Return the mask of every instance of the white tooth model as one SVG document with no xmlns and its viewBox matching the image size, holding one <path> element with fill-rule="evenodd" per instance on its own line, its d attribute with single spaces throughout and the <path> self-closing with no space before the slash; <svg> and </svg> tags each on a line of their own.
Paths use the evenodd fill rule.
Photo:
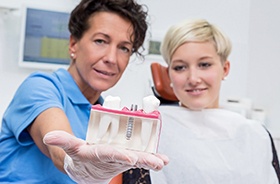
<svg viewBox="0 0 280 184">
<path fill-rule="evenodd" d="M 143 98 L 143 109 L 139 109 L 135 108 L 128 109 L 127 107 L 120 109 L 120 103 L 121 101 L 119 97 L 108 96 L 105 100 L 103 106 L 99 105 L 93 105 L 91 111 L 86 138 L 86 141 L 90 144 L 107 144 L 127 149 L 156 153 L 158 145 L 160 135 L 161 125 L 161 119 L 159 111 L 157 111 L 159 104 L 159 100 L 153 96 L 150 96 Z M 137 107 L 136 105 L 133 107 Z"/>
<path fill-rule="evenodd" d="M 153 124 L 153 120 L 147 119 L 143 119 L 142 122 L 141 136 L 142 144 L 142 149 L 145 150 L 148 145 L 149 141 L 151 137 L 152 130 Z M 150 96 L 144 97 L 142 102 L 143 110 L 146 113 L 151 113 L 156 110 L 157 110 L 160 104 L 160 102 L 155 96 L 151 95 Z"/>
<path fill-rule="evenodd" d="M 109 114 L 101 114 L 100 120 L 99 129 L 97 137 L 97 141 L 100 141 L 104 135 L 105 135 L 108 130 L 110 125 L 111 125 L 109 137 L 108 142 L 109 143 L 114 139 L 118 132 L 119 126 L 119 118 L 121 118 L 117 115 Z M 107 96 L 104 101 L 103 106 L 104 108 L 108 108 L 118 110 L 120 110 L 120 105 L 121 101 L 120 97 Z"/>
</svg>

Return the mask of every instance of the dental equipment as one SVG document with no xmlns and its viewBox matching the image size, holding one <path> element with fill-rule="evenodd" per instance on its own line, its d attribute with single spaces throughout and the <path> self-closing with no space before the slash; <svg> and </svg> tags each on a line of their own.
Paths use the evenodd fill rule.
<svg viewBox="0 0 280 184">
<path fill-rule="evenodd" d="M 128 117 L 127 126 L 126 134 L 126 138 L 128 141 L 131 137 L 133 132 L 134 121 L 134 117 Z M 130 110 L 131 111 L 137 111 L 137 105 L 134 106 L 132 103 Z"/>
<path fill-rule="evenodd" d="M 98 105 L 93 105 L 91 111 L 90 119 L 89 121 L 87 133 L 86 140 L 89 144 L 107 144 L 123 148 L 154 153 L 156 154 L 160 135 L 161 125 L 161 117 L 159 111 L 156 110 L 159 105 L 159 101 L 155 96 L 150 96 L 143 98 L 143 109 L 136 109 L 139 107 L 136 105 L 131 105 L 131 108 L 129 110 L 126 106 L 120 110 L 119 106 L 120 102 L 116 97 L 105 98 L 104 106 Z M 112 106 L 108 104 L 106 100 L 111 101 Z M 116 102 L 112 102 L 111 100 L 116 100 Z"/>
</svg>

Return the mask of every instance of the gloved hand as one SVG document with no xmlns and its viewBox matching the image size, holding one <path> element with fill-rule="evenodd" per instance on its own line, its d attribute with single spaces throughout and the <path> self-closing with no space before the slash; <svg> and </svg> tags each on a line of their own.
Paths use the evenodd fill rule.
<svg viewBox="0 0 280 184">
<path fill-rule="evenodd" d="M 43 140 L 46 145 L 52 145 L 61 147 L 66 153 L 64 161 L 64 168 L 68 175 L 72 179 L 78 183 L 91 183 L 106 184 L 115 176 L 131 168 L 142 168 L 156 170 L 160 170 L 168 163 L 168 159 L 165 155 L 148 153 L 118 148 L 112 146 L 106 145 L 91 145 L 87 143 L 83 140 L 76 137 L 66 132 L 62 131 L 53 131 L 46 134 Z"/>
</svg>

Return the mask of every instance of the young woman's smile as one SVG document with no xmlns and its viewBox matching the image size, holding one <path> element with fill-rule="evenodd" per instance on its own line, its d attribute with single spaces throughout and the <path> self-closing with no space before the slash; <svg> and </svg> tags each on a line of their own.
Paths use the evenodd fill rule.
<svg viewBox="0 0 280 184">
<path fill-rule="evenodd" d="M 172 57 L 171 62 L 169 68 L 169 74 L 171 82 L 172 83 L 174 92 L 180 101 L 182 105 L 187 107 L 193 110 L 198 110 L 206 108 L 214 108 L 218 107 L 219 99 L 219 94 L 221 82 L 224 76 L 226 76 L 229 70 L 229 64 L 228 60 L 223 63 L 217 53 L 213 43 L 211 42 L 187 42 L 178 47 L 174 53 Z"/>
<path fill-rule="evenodd" d="M 186 92 L 190 95 L 196 96 L 203 95 L 203 93 L 208 89 L 206 88 L 196 88 L 194 89 L 187 89 Z"/>
</svg>

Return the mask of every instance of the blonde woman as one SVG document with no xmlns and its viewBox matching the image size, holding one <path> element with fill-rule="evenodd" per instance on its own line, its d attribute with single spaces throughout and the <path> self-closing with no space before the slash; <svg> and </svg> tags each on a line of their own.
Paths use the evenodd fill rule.
<svg viewBox="0 0 280 184">
<path fill-rule="evenodd" d="M 274 169 L 273 164 L 278 164 L 278 159 L 273 160 L 273 156 L 271 140 L 267 131 L 259 122 L 247 119 L 236 113 L 219 108 L 219 96 L 221 84 L 224 78 L 229 74 L 230 68 L 230 63 L 228 59 L 231 49 L 231 43 L 228 37 L 216 26 L 203 19 L 194 19 L 172 26 L 166 34 L 161 47 L 161 52 L 164 59 L 168 65 L 168 71 L 172 87 L 175 94 L 179 101 L 179 106 L 162 106 L 159 110 L 161 111 L 163 123 L 159 151 L 168 155 L 170 160 L 169 165 L 159 172 L 152 172 L 152 182 L 161 184 L 168 183 L 184 184 L 188 183 L 195 184 L 274 184 L 279 183 L 275 169 L 278 170 L 278 165 Z"/>
</svg>

